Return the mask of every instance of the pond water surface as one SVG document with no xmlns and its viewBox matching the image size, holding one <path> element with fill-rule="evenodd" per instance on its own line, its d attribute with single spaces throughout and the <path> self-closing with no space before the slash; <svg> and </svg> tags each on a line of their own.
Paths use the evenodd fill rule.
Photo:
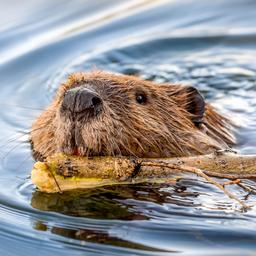
<svg viewBox="0 0 256 256">
<path fill-rule="evenodd" d="M 204 1 L 189 0 L 157 1 L 66 0 L 54 0 L 20 1 L 10 0 L 0 2 L 0 125 L 1 129 L 0 166 L 0 255 L 10 256 L 47 255 L 176 255 L 254 255 L 256 248 L 256 206 L 245 212 L 235 203 L 210 184 L 192 175 L 183 179 L 177 184 L 119 186 L 94 189 L 79 192 L 49 195 L 36 191 L 28 176 L 34 162 L 32 157 L 28 140 L 28 134 L 32 121 L 51 100 L 58 85 L 72 72 L 90 70 L 96 68 L 124 74 L 134 74 L 146 79 L 163 82 L 182 82 L 196 86 L 213 105 L 230 118 L 238 125 L 236 132 L 238 143 L 236 149 L 239 153 L 256 154 L 256 0 L 226 0 Z M 240 186 L 233 186 L 232 191 L 248 204 L 255 204 L 256 196 L 247 194 Z M 247 186 L 255 186 L 254 181 L 246 181 Z"/>
</svg>

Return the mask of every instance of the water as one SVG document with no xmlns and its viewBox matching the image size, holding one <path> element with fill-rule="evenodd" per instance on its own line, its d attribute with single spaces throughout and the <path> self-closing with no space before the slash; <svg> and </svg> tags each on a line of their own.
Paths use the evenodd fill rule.
<svg viewBox="0 0 256 256">
<path fill-rule="evenodd" d="M 241 153 L 256 154 L 256 41 L 255 16 L 256 4 L 254 0 L 229 1 L 225 0 L 205 1 L 187 0 L 177 1 L 106 1 L 56 0 L 20 1 L 11 0 L 0 2 L 0 81 L 1 85 L 0 102 L 1 109 L 0 120 L 1 133 L 0 190 L 0 255 L 10 256 L 37 255 L 176 255 L 253 255 L 256 248 L 256 207 L 242 213 L 240 206 L 210 184 L 194 176 L 189 176 L 176 184 L 123 186 L 107 187 L 71 193 L 48 195 L 36 191 L 28 178 L 33 162 L 27 136 L 32 121 L 51 100 L 58 85 L 70 72 L 96 69 L 102 69 L 125 74 L 135 74 L 143 78 L 157 81 L 180 82 L 191 84 L 199 88 L 206 98 L 223 113 L 230 117 L 238 126 L 236 132 L 238 140 L 237 150 Z M 240 186 L 232 186 L 231 191 L 248 204 L 255 204 L 256 196 L 247 194 Z M 254 181 L 246 181 L 247 185 L 256 187 Z"/>
</svg>

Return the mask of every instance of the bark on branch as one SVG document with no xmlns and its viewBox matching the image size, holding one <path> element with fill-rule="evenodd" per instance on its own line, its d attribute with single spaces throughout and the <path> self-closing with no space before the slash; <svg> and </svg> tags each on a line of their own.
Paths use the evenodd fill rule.
<svg viewBox="0 0 256 256">
<path fill-rule="evenodd" d="M 138 159 L 122 157 L 121 158 L 111 157 L 97 157 L 91 158 L 72 156 L 68 156 L 61 154 L 57 154 L 47 158 L 45 162 L 37 162 L 32 171 L 32 182 L 41 190 L 47 192 L 55 192 L 59 191 L 54 178 L 58 183 L 62 191 L 72 189 L 99 186 L 108 184 L 131 183 L 147 182 L 166 179 L 181 171 L 185 172 L 189 172 L 188 167 L 193 167 L 202 170 L 205 175 L 216 177 L 234 179 L 247 179 L 256 178 L 256 155 L 240 155 L 230 152 L 217 152 L 212 154 L 199 156 L 156 159 Z"/>
<path fill-rule="evenodd" d="M 51 193 L 75 189 L 81 189 L 107 185 L 150 182 L 154 183 L 165 182 L 171 179 L 175 180 L 175 175 L 186 172 L 195 174 L 202 177 L 222 190 L 226 195 L 235 200 L 245 208 L 249 207 L 234 195 L 225 189 L 225 185 L 238 184 L 244 187 L 244 185 L 240 183 L 240 179 L 256 179 L 256 155 L 238 155 L 233 152 L 227 151 L 218 151 L 212 154 L 199 156 L 156 159 L 138 159 L 126 157 L 96 157 L 90 158 L 74 156 L 69 156 L 62 154 L 57 154 L 47 158 L 45 162 L 39 162 L 35 163 L 31 176 L 32 181 L 40 191 Z M 230 179 L 234 181 L 227 183 L 221 184 L 217 182 L 209 176 Z"/>
</svg>

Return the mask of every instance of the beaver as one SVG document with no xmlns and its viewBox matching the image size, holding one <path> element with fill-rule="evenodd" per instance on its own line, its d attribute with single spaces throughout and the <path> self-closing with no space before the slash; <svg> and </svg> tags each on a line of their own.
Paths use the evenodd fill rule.
<svg viewBox="0 0 256 256">
<path fill-rule="evenodd" d="M 131 156 L 143 158 L 199 155 L 209 153 L 216 150 L 229 148 L 236 142 L 232 133 L 232 126 L 228 119 L 219 114 L 210 104 L 206 103 L 203 97 L 195 87 L 178 84 L 158 83 L 142 80 L 136 76 L 121 75 L 100 71 L 94 71 L 86 73 L 75 73 L 69 76 L 67 80 L 61 84 L 52 103 L 33 122 L 31 132 L 31 141 L 35 159 L 41 159 L 60 151 L 69 155 L 92 156 Z"/>
</svg>

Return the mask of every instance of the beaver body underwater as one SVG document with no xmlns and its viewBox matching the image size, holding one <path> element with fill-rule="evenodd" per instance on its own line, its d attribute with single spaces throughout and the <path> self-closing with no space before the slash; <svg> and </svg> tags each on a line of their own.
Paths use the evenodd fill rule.
<svg viewBox="0 0 256 256">
<path fill-rule="evenodd" d="M 41 159 L 57 152 L 62 152 L 70 155 L 93 156 L 124 156 L 147 157 L 164 157 L 196 155 L 209 153 L 215 150 L 229 148 L 234 142 L 234 138 L 230 130 L 230 124 L 228 120 L 216 112 L 210 105 L 206 103 L 200 93 L 193 87 L 174 84 L 159 84 L 149 81 L 145 81 L 133 76 L 117 75 L 98 71 L 87 73 L 77 73 L 70 76 L 67 81 L 61 84 L 53 101 L 39 117 L 33 123 L 31 133 L 31 141 L 35 158 Z"/>
</svg>

